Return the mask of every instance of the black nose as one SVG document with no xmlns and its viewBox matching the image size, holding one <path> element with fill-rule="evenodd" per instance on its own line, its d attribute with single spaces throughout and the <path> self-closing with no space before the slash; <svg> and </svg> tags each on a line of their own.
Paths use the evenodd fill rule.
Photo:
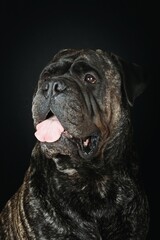
<svg viewBox="0 0 160 240">
<path fill-rule="evenodd" d="M 54 96 L 59 94 L 63 92 L 66 88 L 66 86 L 64 82 L 60 80 L 56 80 L 58 81 L 49 82 L 47 81 L 43 83 L 42 88 L 43 93 L 46 99 L 47 98 L 50 96 Z"/>
</svg>

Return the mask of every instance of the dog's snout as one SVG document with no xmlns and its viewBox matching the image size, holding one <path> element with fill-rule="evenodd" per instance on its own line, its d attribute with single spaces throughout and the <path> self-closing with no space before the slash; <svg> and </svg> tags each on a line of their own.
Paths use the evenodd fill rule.
<svg viewBox="0 0 160 240">
<path fill-rule="evenodd" d="M 60 80 L 56 80 L 58 81 L 50 82 L 44 82 L 42 86 L 42 90 L 45 97 L 46 98 L 48 98 L 50 96 L 54 96 L 59 94 L 63 92 L 66 88 L 66 86 L 64 82 Z"/>
</svg>

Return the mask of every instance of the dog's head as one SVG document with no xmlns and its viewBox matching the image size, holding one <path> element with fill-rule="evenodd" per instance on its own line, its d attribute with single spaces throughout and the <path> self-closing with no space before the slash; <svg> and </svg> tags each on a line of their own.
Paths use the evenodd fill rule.
<svg viewBox="0 0 160 240">
<path fill-rule="evenodd" d="M 139 66 L 132 64 L 128 64 L 123 60 L 113 54 L 107 53 L 100 50 L 76 50 L 68 49 L 63 50 L 56 54 L 51 62 L 45 67 L 40 76 L 36 93 L 33 98 L 33 104 L 32 109 L 34 124 L 37 129 L 36 136 L 40 142 L 42 149 L 48 157 L 52 157 L 58 154 L 73 156 L 78 156 L 82 159 L 91 159 L 103 153 L 107 145 L 115 136 L 115 132 L 122 132 L 122 124 L 128 124 L 128 108 L 133 105 L 134 99 L 144 90 L 144 83 L 143 72 Z"/>
</svg>

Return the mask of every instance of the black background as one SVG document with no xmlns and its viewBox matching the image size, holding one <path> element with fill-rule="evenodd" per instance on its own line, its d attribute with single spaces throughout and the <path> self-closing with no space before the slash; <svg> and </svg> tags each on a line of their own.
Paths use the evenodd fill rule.
<svg viewBox="0 0 160 240">
<path fill-rule="evenodd" d="M 148 69 L 152 69 L 152 76 L 150 84 L 146 90 L 136 101 L 132 111 L 135 137 L 135 141 L 141 158 L 141 171 L 144 184 L 149 200 L 151 212 L 150 239 L 157 239 L 159 231 L 158 227 L 159 215 L 159 202 L 158 198 L 159 192 L 159 133 L 160 108 L 159 91 L 160 84 L 158 74 L 160 66 L 159 56 L 160 52 L 158 35 L 159 37 L 160 27 L 158 13 L 158 5 L 153 1 L 144 2 L 140 1 L 106 1 L 98 0 L 64 1 L 60 0 L 54 1 L 40 1 L 21 0 L 17 1 L 4 1 L 1 5 L 1 48 L 1 79 L 0 83 L 1 89 L 1 149 L 0 172 L 1 179 L 0 196 L 0 207 L 2 208 L 6 202 L 18 188 L 22 183 L 24 174 L 29 164 L 30 156 L 33 147 L 35 143 L 34 131 L 32 122 L 31 109 L 32 96 L 40 73 L 43 68 L 58 50 L 65 48 L 90 48 L 94 49 L 99 48 L 104 50 L 113 52 L 131 62 L 146 66 Z"/>
</svg>

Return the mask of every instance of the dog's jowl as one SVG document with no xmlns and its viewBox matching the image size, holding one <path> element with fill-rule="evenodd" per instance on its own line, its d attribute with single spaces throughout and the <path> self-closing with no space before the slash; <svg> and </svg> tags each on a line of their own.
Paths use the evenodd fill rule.
<svg viewBox="0 0 160 240">
<path fill-rule="evenodd" d="M 138 178 L 139 174 L 137 156 L 132 139 L 132 128 L 130 114 L 135 98 L 142 93 L 145 87 L 145 81 L 142 69 L 135 64 L 130 64 L 112 53 L 107 53 L 100 50 L 79 50 L 65 49 L 56 54 L 51 62 L 45 67 L 40 75 L 36 92 L 33 97 L 32 113 L 37 141 L 32 153 L 29 168 L 25 176 L 23 184 L 6 205 L 1 214 L 0 231 L 0 239 L 5 240 L 29 239 L 76 240 L 143 240 L 147 238 L 148 224 L 148 201 Z"/>
</svg>

